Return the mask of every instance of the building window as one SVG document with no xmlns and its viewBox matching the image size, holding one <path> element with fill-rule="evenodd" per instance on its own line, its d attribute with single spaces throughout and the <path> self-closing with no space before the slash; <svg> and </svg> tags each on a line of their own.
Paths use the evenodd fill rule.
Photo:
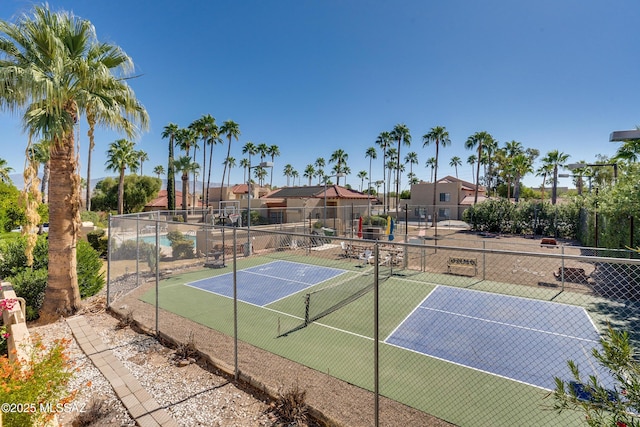
<svg viewBox="0 0 640 427">
<path fill-rule="evenodd" d="M 448 208 L 439 208 L 438 213 L 438 215 L 439 219 L 443 220 L 447 220 L 450 219 L 450 209 Z"/>
<path fill-rule="evenodd" d="M 450 200 L 450 193 L 440 193 L 439 198 L 441 203 L 442 202 L 449 202 Z"/>
</svg>

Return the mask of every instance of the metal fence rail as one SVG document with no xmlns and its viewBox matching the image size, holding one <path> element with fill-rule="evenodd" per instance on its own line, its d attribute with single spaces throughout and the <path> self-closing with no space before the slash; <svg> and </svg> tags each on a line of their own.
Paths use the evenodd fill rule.
<svg viewBox="0 0 640 427">
<path fill-rule="evenodd" d="M 309 384 L 299 384 L 321 411 L 331 417 L 332 408 L 319 397 L 324 384 L 334 387 L 356 387 L 340 399 L 353 399 L 352 409 L 367 420 L 362 425 L 402 425 L 408 422 L 404 416 L 432 416 L 456 425 L 582 425 L 581 414 L 552 412 L 548 393 L 554 386 L 554 376 L 571 380 L 566 360 L 575 360 L 583 370 L 611 383 L 607 370 L 600 369 L 589 354 L 608 325 L 629 331 L 636 344 L 640 339 L 640 260 L 633 259 L 629 251 L 605 251 L 559 244 L 552 245 L 460 233 L 425 239 L 418 231 L 374 240 L 329 235 L 304 223 L 274 229 L 273 225 L 251 225 L 251 229 L 206 223 L 172 221 L 173 215 L 146 214 L 111 217 L 109 231 L 108 304 L 113 307 L 136 307 L 138 316 L 152 321 L 156 332 L 209 331 L 217 337 L 199 341 L 218 359 L 233 367 L 236 377 L 242 372 L 274 388 L 292 379 L 290 373 L 302 366 Z"/>
</svg>

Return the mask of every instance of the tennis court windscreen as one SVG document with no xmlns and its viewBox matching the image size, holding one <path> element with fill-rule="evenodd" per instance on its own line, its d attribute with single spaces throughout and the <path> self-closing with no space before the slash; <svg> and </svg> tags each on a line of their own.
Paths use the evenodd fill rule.
<svg viewBox="0 0 640 427">
<path fill-rule="evenodd" d="M 374 276 L 372 272 L 368 272 L 344 278 L 339 282 L 315 291 L 309 293 L 305 295 L 305 324 L 311 323 L 339 309 L 356 300 L 374 288 Z"/>
</svg>

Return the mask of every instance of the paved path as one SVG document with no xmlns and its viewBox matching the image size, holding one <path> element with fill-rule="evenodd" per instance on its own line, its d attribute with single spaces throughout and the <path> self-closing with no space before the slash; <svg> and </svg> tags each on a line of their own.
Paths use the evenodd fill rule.
<svg viewBox="0 0 640 427">
<path fill-rule="evenodd" d="M 113 354 L 102 341 L 83 316 L 75 316 L 66 319 L 79 346 L 110 383 L 115 392 L 137 424 L 142 427 L 155 427 L 160 426 L 175 427 L 179 426 L 165 409 L 161 408 L 158 404 L 131 373 Z"/>
</svg>

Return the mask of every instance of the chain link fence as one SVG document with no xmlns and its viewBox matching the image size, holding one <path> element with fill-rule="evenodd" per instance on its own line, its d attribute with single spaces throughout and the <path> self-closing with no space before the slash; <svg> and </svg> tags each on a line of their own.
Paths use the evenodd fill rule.
<svg viewBox="0 0 640 427">
<path fill-rule="evenodd" d="M 392 241 L 383 229 L 359 239 L 359 229 L 336 236 L 333 228 L 314 228 L 305 215 L 299 223 L 240 226 L 215 224 L 215 214 L 205 212 L 189 214 L 186 222 L 173 221 L 177 216 L 154 213 L 109 218 L 108 304 L 116 310 L 127 311 L 157 332 L 183 342 L 189 337 L 220 366 L 227 366 L 235 375 L 266 389 L 277 390 L 294 383 L 306 392 L 308 402 L 329 420 L 349 420 L 342 425 L 487 425 L 496 426 L 583 425 L 583 414 L 553 411 L 554 377 L 572 380 L 566 360 L 575 360 L 585 375 L 596 375 L 613 387 L 608 371 L 601 369 L 590 354 L 608 325 L 629 331 L 636 345 L 640 337 L 640 262 L 633 252 L 576 247 L 553 239 L 535 240 L 442 228 L 438 236 L 408 222 L 406 228 L 395 229 Z"/>
</svg>

